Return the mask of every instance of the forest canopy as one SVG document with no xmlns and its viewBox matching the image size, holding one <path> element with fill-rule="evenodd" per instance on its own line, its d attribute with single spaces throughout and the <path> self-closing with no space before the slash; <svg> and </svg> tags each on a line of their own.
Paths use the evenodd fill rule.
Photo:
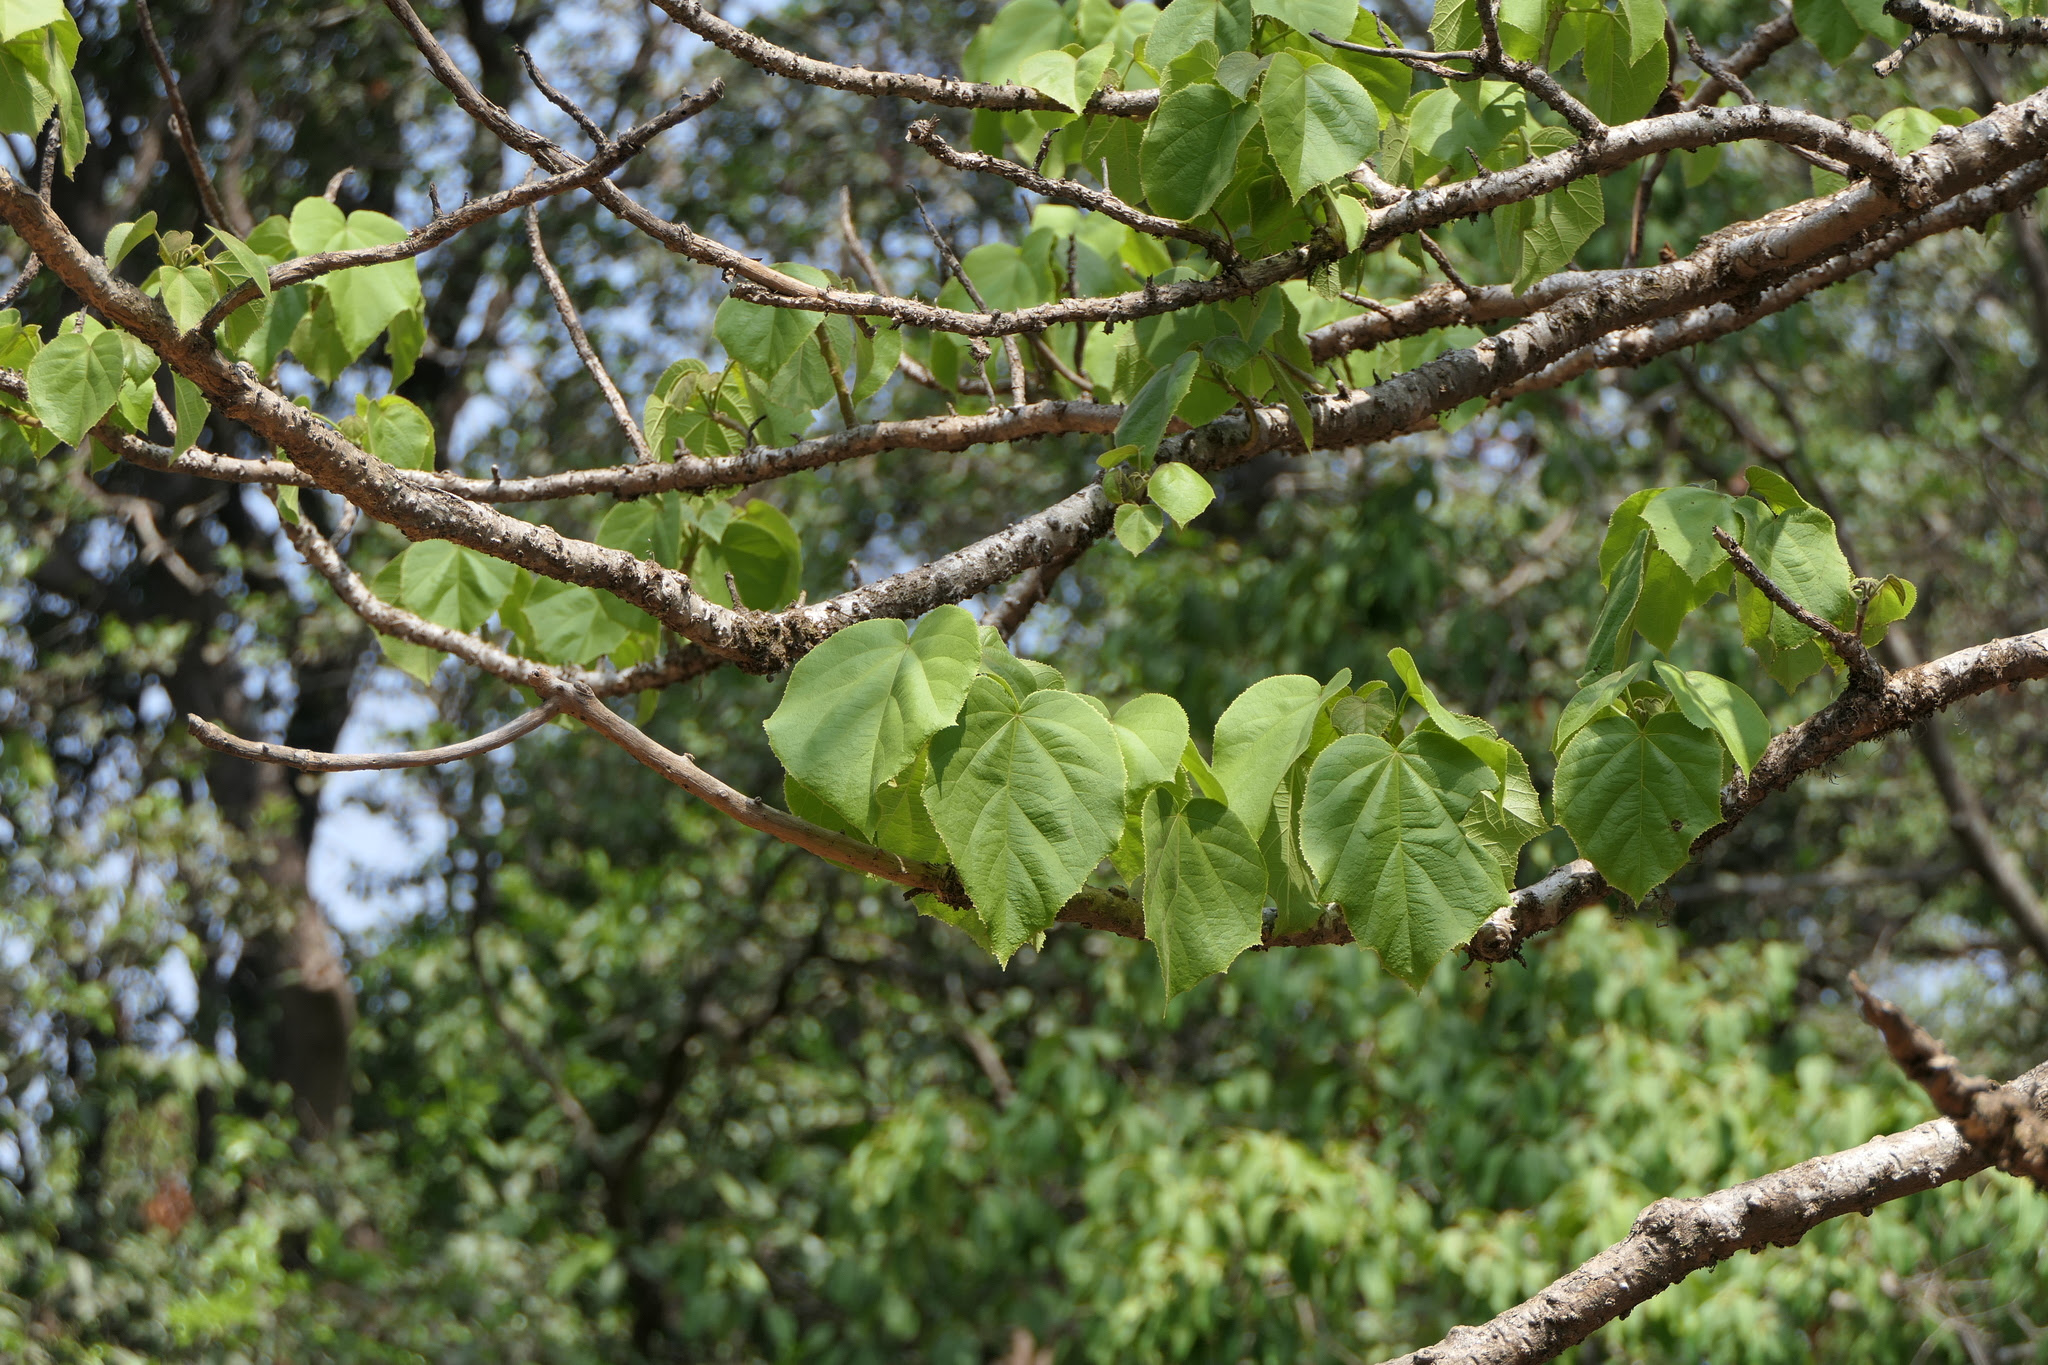
<svg viewBox="0 0 2048 1365">
<path fill-rule="evenodd" d="M 1443 0 L 1431 14 L 1331 0 L 801 5 L 735 22 L 689 0 L 635 6 L 101 6 L 0 2 L 0 206 L 16 269 L 0 308 L 5 908 L 0 914 L 0 1344 L 30 1360 L 246 1356 L 575 1359 L 1551 1359 L 1573 1348 L 1677 1359 L 2038 1350 L 2048 1085 L 2041 1057 L 2048 453 L 2034 433 L 2048 348 L 2048 100 L 2041 20 L 1920 0 L 1666 9 L 1660 0 Z"/>
</svg>

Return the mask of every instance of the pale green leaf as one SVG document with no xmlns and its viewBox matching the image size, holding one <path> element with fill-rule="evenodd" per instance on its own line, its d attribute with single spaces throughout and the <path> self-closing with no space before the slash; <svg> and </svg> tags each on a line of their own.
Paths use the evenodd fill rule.
<svg viewBox="0 0 2048 1365">
<path fill-rule="evenodd" d="M 1658 679 L 1673 696 L 1685 717 L 1696 726 L 1718 734 L 1738 766 L 1745 772 L 1752 771 L 1774 734 L 1767 718 L 1749 694 L 1733 683 L 1703 671 L 1682 671 L 1660 659 L 1654 666 Z"/>
<path fill-rule="evenodd" d="M 67 330 L 47 343 L 27 365 L 29 407 L 59 441 L 76 446 L 117 402 L 123 380 L 124 351 L 118 334 L 106 330 L 90 338 Z"/>
<path fill-rule="evenodd" d="M 1363 87 L 1341 67 L 1285 51 L 1273 57 L 1260 88 L 1258 105 L 1268 147 L 1296 202 L 1316 188 L 1351 173 L 1379 146 L 1378 110 Z"/>
<path fill-rule="evenodd" d="M 134 249 L 156 235 L 157 213 L 151 210 L 136 221 L 118 223 L 107 233 L 103 255 L 109 268 L 117 266 Z"/>
<path fill-rule="evenodd" d="M 1206 510 L 1215 497 L 1214 489 L 1201 474 L 1185 464 L 1174 462 L 1162 465 L 1153 472 L 1147 486 L 1147 497 L 1180 525 L 1184 527 Z"/>
<path fill-rule="evenodd" d="M 1142 902 L 1147 937 L 1155 946 L 1168 1000 L 1212 974 L 1224 971 L 1239 954 L 1261 941 L 1261 912 L 1266 899 L 1267 875 L 1259 847 L 1228 807 L 1200 796 L 1181 807 L 1169 789 L 1160 788 L 1147 797 L 1144 813 L 1145 877 Z"/>
<path fill-rule="evenodd" d="M 1039 92 L 1068 110 L 1078 112 L 1086 100 L 1077 93 L 1077 58 L 1058 49 L 1030 54 L 1018 64 L 1016 76 L 1017 83 Z"/>
<path fill-rule="evenodd" d="M 1344 670 L 1326 686 L 1305 675 L 1281 675 L 1260 680 L 1235 698 L 1217 722 L 1214 743 L 1214 774 L 1226 801 L 1256 839 L 1270 816 L 1274 793 L 1287 772 L 1308 748 L 1322 707 L 1349 684 L 1349 670 Z"/>
<path fill-rule="evenodd" d="M 1387 969 L 1417 989 L 1438 961 L 1506 901 L 1507 886 L 1498 855 L 1460 826 L 1474 804 L 1498 786 L 1493 771 L 1465 746 L 1445 735 L 1421 730 L 1394 747 L 1375 735 L 1352 735 L 1337 740 L 1322 753 L 1309 773 L 1301 824 L 1301 848 L 1325 893 L 1341 903 L 1355 938 L 1375 949 Z"/>
<path fill-rule="evenodd" d="M 1202 84 L 1179 90 L 1163 100 L 1146 127 L 1141 150 L 1141 171 L 1144 193 L 1154 211 L 1186 222 L 1205 213 L 1234 178 L 1238 148 L 1259 118 L 1257 107 L 1239 102 L 1219 85 Z M 1170 16 L 1179 10 L 1177 4 L 1166 13 Z"/>
<path fill-rule="evenodd" d="M 1558 817 L 1583 855 L 1616 887 L 1637 900 L 1685 864 L 1692 841 L 1719 820 L 1723 756 L 1720 739 L 1674 712 L 1663 712 L 1643 720 L 1623 714 L 1603 714 L 1584 726 L 1565 749 L 1556 771 L 1554 793 Z"/>
<path fill-rule="evenodd" d="M 404 607 L 438 624 L 470 632 L 488 620 L 512 589 L 516 567 L 506 562 L 444 540 L 427 540 L 412 545 L 400 556 L 399 601 Z"/>
<path fill-rule="evenodd" d="M 1112 725 L 1074 694 L 1047 690 L 1019 699 L 1001 681 L 982 677 L 971 686 L 959 725 L 942 731 L 933 742 L 927 804 L 960 876 L 990 932 L 992 950 L 1002 962 L 1050 925 L 1097 864 L 1117 846 L 1124 822 L 1124 772 Z"/>
<path fill-rule="evenodd" d="M 1642 519 L 1655 536 L 1657 544 L 1692 580 L 1699 581 L 1728 559 L 1711 532 L 1718 527 L 1739 540 L 1742 535 L 1743 525 L 1730 496 L 1708 488 L 1683 486 L 1664 489 L 1641 509 Z"/>
<path fill-rule="evenodd" d="M 1164 517 L 1156 507 L 1122 503 L 1116 508 L 1113 524 L 1115 538 L 1132 555 L 1138 555 L 1157 539 L 1164 526 Z"/>
<path fill-rule="evenodd" d="M 1173 780 L 1189 738 L 1189 721 L 1179 702 L 1170 696 L 1155 693 L 1138 696 L 1117 710 L 1111 720 L 1123 759 L 1128 792 L 1134 796 Z"/>
<path fill-rule="evenodd" d="M 870 620 L 839 631 L 810 652 L 793 669 L 782 700 L 766 724 L 770 744 L 784 768 L 852 820 L 865 825 L 872 819 L 872 793 L 908 766 L 928 739 L 955 721 L 974 678 L 980 655 L 978 632 L 970 613 L 949 604 L 927 614 L 913 634 L 900 620 Z"/>
</svg>

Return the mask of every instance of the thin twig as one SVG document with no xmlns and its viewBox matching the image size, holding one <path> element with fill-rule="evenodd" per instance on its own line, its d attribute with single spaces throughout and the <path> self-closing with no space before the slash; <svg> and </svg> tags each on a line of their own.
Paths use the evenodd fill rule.
<svg viewBox="0 0 2048 1365">
<path fill-rule="evenodd" d="M 857 232 L 853 217 L 850 187 L 842 185 L 840 189 L 838 227 L 852 264 L 858 267 L 874 291 L 884 294 L 891 292 L 890 287 L 866 245 Z"/>
<path fill-rule="evenodd" d="M 246 238 L 250 224 L 236 222 L 230 218 L 202 158 L 189 112 L 182 98 L 174 71 L 158 38 L 147 0 L 138 0 L 137 11 L 140 31 L 164 86 L 173 129 L 195 181 L 205 213 L 213 225 Z"/>
<path fill-rule="evenodd" d="M 549 292 L 570 336 L 574 349 L 599 387 L 633 449 L 638 464 L 652 464 L 657 457 L 589 339 L 563 281 L 551 262 L 545 249 L 537 206 L 529 203 L 525 211 L 526 234 L 533 261 Z"/>
<path fill-rule="evenodd" d="M 1738 543 L 1721 528 L 1715 527 L 1712 535 L 1727 553 L 1734 567 L 1780 609 L 1818 635 L 1831 646 L 1849 669 L 1853 686 L 1869 689 L 1883 688 L 1888 673 L 1856 635 L 1821 617 L 1797 601 L 1757 565 Z"/>
<path fill-rule="evenodd" d="M 984 314 L 994 316 L 996 311 L 990 308 L 949 243 L 931 217 L 920 195 L 913 191 L 922 221 L 939 253 L 942 270 L 958 280 L 976 308 Z M 1022 408 L 1026 401 L 1025 378 L 1021 351 L 1013 332 L 1002 337 L 1009 365 L 1013 408 Z M 993 380 L 988 374 L 985 359 L 986 345 L 983 341 L 981 350 L 975 353 L 992 397 L 994 393 Z"/>
<path fill-rule="evenodd" d="M 61 122 L 54 112 L 47 121 L 39 143 L 39 196 L 46 206 L 50 205 L 55 169 L 61 150 Z M 41 257 L 31 252 L 14 282 L 0 298 L 0 309 L 12 308 L 19 301 L 42 268 Z"/>
<path fill-rule="evenodd" d="M 530 53 L 523 44 L 514 44 L 513 49 L 520 59 L 530 80 L 545 98 L 568 115 L 600 151 L 609 149 L 610 139 L 590 115 L 563 94 L 542 75 Z"/>
<path fill-rule="evenodd" d="M 203 744 L 220 752 L 254 761 L 286 766 L 309 772 L 375 771 L 433 766 L 474 756 L 505 746 L 539 728 L 560 711 L 559 707 L 550 703 L 528 711 L 503 726 L 473 738 L 430 749 L 389 753 L 329 753 L 242 739 L 192 713 L 186 716 L 188 731 Z"/>
</svg>

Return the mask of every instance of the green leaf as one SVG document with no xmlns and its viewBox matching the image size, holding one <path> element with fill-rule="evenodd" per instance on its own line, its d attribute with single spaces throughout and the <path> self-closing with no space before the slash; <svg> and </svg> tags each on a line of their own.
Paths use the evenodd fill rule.
<svg viewBox="0 0 2048 1365">
<path fill-rule="evenodd" d="M 78 332 L 66 331 L 49 342 L 28 364 L 26 372 L 31 410 L 62 443 L 75 446 L 107 414 L 119 397 L 123 376 L 124 353 L 119 334 L 105 330 L 89 339 Z"/>
<path fill-rule="evenodd" d="M 762 500 L 749 501 L 700 554 L 692 584 L 702 596 L 720 605 L 775 611 L 793 601 L 801 587 L 802 547 L 791 523 L 781 511 Z M 741 593 L 742 603 L 731 603 L 723 575 L 732 572 Z"/>
<path fill-rule="evenodd" d="M 1551 747 L 1554 754 L 1560 754 L 1581 728 L 1612 705 L 1626 689 L 1648 675 L 1647 662 L 1638 662 L 1582 687 L 1560 714 L 1554 730 Z"/>
<path fill-rule="evenodd" d="M 765 726 L 771 746 L 786 770 L 858 824 L 870 821 L 872 793 L 907 767 L 931 737 L 954 722 L 976 673 L 980 655 L 978 632 L 970 613 L 949 604 L 927 614 L 913 633 L 899 620 L 869 620 L 839 631 L 810 652 L 795 666 L 781 702 Z"/>
<path fill-rule="evenodd" d="M 1185 464 L 1174 462 L 1160 466 L 1153 472 L 1147 485 L 1147 497 L 1180 525 L 1185 526 L 1207 509 L 1215 497 L 1214 489 L 1202 475 Z"/>
<path fill-rule="evenodd" d="M 1586 673 L 1580 679 L 1582 685 L 1587 679 L 1625 666 L 1631 644 L 1630 625 L 1642 587 L 1644 562 L 1650 537 L 1648 530 L 1638 531 L 1629 549 L 1615 569 L 1606 599 L 1595 626 L 1594 637 L 1588 649 Z"/>
<path fill-rule="evenodd" d="M 1156 373 L 1142 386 L 1127 405 L 1113 438 L 1117 447 L 1132 447 L 1135 459 L 1142 465 L 1155 453 L 1175 410 L 1186 397 L 1200 359 L 1199 352 L 1189 351 L 1179 356 L 1171 366 Z"/>
<path fill-rule="evenodd" d="M 1467 746 L 1498 775 L 1506 772 L 1508 746 L 1483 723 L 1470 721 L 1445 707 L 1423 680 L 1411 656 L 1404 648 L 1396 647 L 1387 656 L 1412 697 L 1421 705 L 1429 718 L 1443 733 Z"/>
<path fill-rule="evenodd" d="M 873 841 L 879 846 L 908 858 L 924 862 L 944 862 L 948 854 L 922 796 L 929 780 L 929 765 L 923 753 L 909 767 L 874 793 Z"/>
<path fill-rule="evenodd" d="M 1168 695 L 1144 694 L 1123 705 L 1111 719 L 1123 760 L 1128 794 L 1133 797 L 1173 780 L 1189 738 L 1189 721 L 1179 702 Z"/>
<path fill-rule="evenodd" d="M 1358 0 L 1252 0 L 1252 13 L 1278 19 L 1298 33 L 1306 35 L 1315 30 L 1340 39 L 1349 38 L 1359 10 Z"/>
<path fill-rule="evenodd" d="M 1063 46 L 1070 38 L 1073 26 L 1057 0 L 1015 0 L 1001 9 L 975 37 L 963 59 L 962 71 L 967 79 L 997 83 L 1016 77 L 1021 60 L 1034 53 Z"/>
<path fill-rule="evenodd" d="M 1737 685 L 1707 672 L 1682 671 L 1660 659 L 1654 666 L 1658 679 L 1672 695 L 1686 719 L 1720 737 L 1734 761 L 1745 773 L 1752 770 L 1773 736 L 1771 725 L 1755 701 Z"/>
<path fill-rule="evenodd" d="M 1163 72 L 1171 62 L 1205 40 L 1213 43 L 1219 56 L 1249 47 L 1252 35 L 1252 10 L 1248 0 L 1177 0 L 1162 12 L 1146 40 L 1145 61 L 1155 72 Z"/>
<path fill-rule="evenodd" d="M 1644 116 L 1660 97 L 1670 73 L 1661 21 L 1647 37 L 1636 29 L 1630 4 L 1619 10 L 1611 13 L 1596 11 L 1575 15 L 1584 26 L 1583 67 L 1589 88 L 1588 104 L 1597 116 L 1611 124 L 1629 123 Z"/>
<path fill-rule="evenodd" d="M 1258 105 L 1267 145 L 1297 203 L 1315 188 L 1341 178 L 1357 168 L 1379 145 L 1378 111 L 1364 88 L 1342 67 L 1284 51 L 1273 57 L 1260 90 Z"/>
<path fill-rule="evenodd" d="M 981 645 L 979 674 L 1001 678 L 1019 698 L 1040 690 L 1065 690 L 1065 680 L 1058 670 L 1039 661 L 1020 658 L 1012 653 L 995 628 L 984 625 L 978 629 Z M 1106 705 L 1089 697 L 1091 702 L 1106 719 L 1109 714 Z"/>
<path fill-rule="evenodd" d="M 1246 98 L 1252 86 L 1265 71 L 1272 60 L 1247 51 L 1230 53 L 1217 63 L 1214 80 L 1240 101 Z"/>
<path fill-rule="evenodd" d="M 136 221 L 118 223 L 107 233 L 103 255 L 109 269 L 116 267 L 134 249 L 156 235 L 157 213 L 151 210 Z"/>
<path fill-rule="evenodd" d="M 328 324 L 351 362 L 371 344 L 397 316 L 419 305 L 421 298 L 415 262 L 404 260 L 349 268 L 323 277 L 314 284 L 333 308 Z M 310 196 L 296 204 L 289 224 L 292 248 L 301 255 L 397 243 L 408 236 L 404 227 L 386 215 L 363 209 L 346 215 L 324 199 Z"/>
<path fill-rule="evenodd" d="M 1858 0 L 1793 0 L 1793 15 L 1800 34 L 1810 40 L 1832 66 L 1841 66 L 1854 55 L 1867 33 L 1877 32 L 1886 42 L 1895 42 L 1905 28 L 1883 17 L 1882 3 L 1862 3 Z"/>
<path fill-rule="evenodd" d="M 514 587 L 515 565 L 442 540 L 427 540 L 412 545 L 400 556 L 399 601 L 406 608 L 438 624 L 471 632 L 490 618 Z"/>
<path fill-rule="evenodd" d="M 1140 554 L 1157 539 L 1164 527 L 1164 518 L 1158 508 L 1133 504 L 1122 504 L 1117 507 L 1114 516 L 1113 528 L 1116 539 L 1133 556 Z"/>
<path fill-rule="evenodd" d="M 1630 715 L 1604 714 L 1591 721 L 1572 739 L 1559 760 L 1554 789 L 1558 816 L 1580 851 L 1616 887 L 1637 900 L 1685 863 L 1691 842 L 1719 819 L 1723 747 L 1715 735 L 1671 711 L 1640 720 Z"/>
<path fill-rule="evenodd" d="M 438 650 L 378 633 L 378 642 L 387 662 L 418 681 L 423 686 L 431 686 L 439 666 L 447 656 Z M 401 581 L 405 556 L 401 554 L 388 562 L 369 582 L 370 589 L 380 599 L 395 604 L 401 604 Z"/>
<path fill-rule="evenodd" d="M 1765 466 L 1753 465 L 1745 469 L 1744 476 L 1750 487 L 1751 496 L 1765 503 L 1773 512 L 1782 514 L 1807 508 L 1811 505 L 1784 475 Z"/>
<path fill-rule="evenodd" d="M 1070 111 L 1078 112 L 1087 100 L 1077 93 L 1077 64 L 1075 56 L 1057 49 L 1030 54 L 1018 64 L 1016 79 L 1018 84 L 1037 91 Z"/>
<path fill-rule="evenodd" d="M 1537 281 L 1565 268 L 1585 243 L 1604 223 L 1605 203 L 1598 179 L 1575 180 L 1533 202 L 1531 220 L 1523 240 L 1512 288 L 1519 293 Z"/>
<path fill-rule="evenodd" d="M 903 339 L 901 329 L 889 327 L 876 328 L 873 336 L 859 335 L 855 345 L 855 353 L 857 376 L 852 386 L 851 397 L 856 405 L 863 403 L 880 391 L 897 370 L 902 352 Z"/>
<path fill-rule="evenodd" d="M 430 470 L 434 467 L 435 436 L 431 422 L 423 410 L 403 397 L 391 395 L 374 400 L 358 396 L 357 413 L 365 422 L 364 448 L 372 455 L 401 469 Z"/>
<path fill-rule="evenodd" d="M 291 525 L 297 525 L 301 522 L 300 489 L 296 486 L 287 485 L 276 489 L 276 509 L 281 522 Z"/>
<path fill-rule="evenodd" d="M 173 446 L 174 454 L 181 454 L 192 447 L 199 437 L 210 414 L 210 406 L 199 388 L 189 380 L 174 371 L 172 375 L 175 427 Z"/>
<path fill-rule="evenodd" d="M 153 382 L 145 380 L 125 380 L 121 386 L 116 409 L 129 428 L 136 431 L 145 430 L 152 412 L 156 391 Z"/>
<path fill-rule="evenodd" d="M 1683 486 L 1664 489 L 1641 508 L 1642 519 L 1655 536 L 1658 546 L 1696 583 L 1726 561 L 1728 556 L 1711 534 L 1717 526 L 1740 540 L 1743 527 L 1732 497 L 1708 488 Z"/>
<path fill-rule="evenodd" d="M 1329 713 L 1332 726 L 1339 735 L 1365 733 L 1382 734 L 1395 718 L 1398 710 L 1391 688 L 1383 681 L 1374 679 L 1369 681 L 1355 694 L 1338 698 L 1332 705 Z"/>
<path fill-rule="evenodd" d="M 1649 529 L 1642 510 L 1665 489 L 1650 488 L 1633 493 L 1620 504 L 1611 515 L 1609 525 L 1602 542 L 1599 558 L 1601 586 L 1611 586 L 1613 573 L 1632 546 L 1638 534 Z"/>
<path fill-rule="evenodd" d="M 1144 810 L 1145 877 L 1142 903 L 1147 937 L 1157 950 L 1167 1001 L 1212 974 L 1226 970 L 1239 954 L 1261 942 L 1261 912 L 1266 899 L 1267 873 L 1259 847 L 1226 805 L 1199 796 L 1180 806 L 1170 789 L 1160 788 L 1147 799 Z"/>
<path fill-rule="evenodd" d="M 245 281 L 256 283 L 261 297 L 268 298 L 272 293 L 267 264 L 250 247 L 232 234 L 217 227 L 212 232 L 234 267 L 233 271 L 223 270 L 223 274 L 237 283 Z"/>
<path fill-rule="evenodd" d="M 535 651 L 545 660 L 585 666 L 621 647 L 630 637 L 645 630 L 652 620 L 642 611 L 594 589 L 564 584 L 548 579 L 534 581 L 528 597 L 518 608 Z"/>
<path fill-rule="evenodd" d="M 1841 624 L 1854 622 L 1853 575 L 1838 542 L 1832 520 L 1818 509 L 1806 507 L 1767 520 L 1746 538 L 1744 548 L 1762 571 L 1798 603 L 1822 618 Z M 1770 641 L 1780 650 L 1794 649 L 1813 637 L 1812 631 L 1755 593 L 1749 611 L 1744 613 L 1746 634 L 1753 640 L 1757 634 L 1749 628 L 1766 611 Z"/>
<path fill-rule="evenodd" d="M 1287 772 L 1308 748 L 1324 705 L 1347 687 L 1350 675 L 1347 669 L 1325 686 L 1304 675 L 1281 675 L 1260 680 L 1235 698 L 1217 722 L 1214 745 L 1214 772 L 1225 799 L 1255 839 L 1260 836 L 1271 813 L 1274 794 Z"/>
<path fill-rule="evenodd" d="M 1917 604 L 1917 589 L 1911 581 L 1889 574 L 1880 584 L 1870 601 L 1864 620 L 1863 641 L 1868 646 L 1875 646 L 1883 640 L 1889 625 L 1908 616 Z"/>
<path fill-rule="evenodd" d="M 927 805 L 967 889 L 990 930 L 992 952 L 1005 963 L 1019 947 L 1050 926 L 1096 865 L 1117 846 L 1124 822 L 1124 771 L 1111 723 L 1074 694 L 1047 690 L 1019 699 L 998 679 L 980 678 L 971 686 L 959 726 L 942 731 L 933 741 Z"/>
<path fill-rule="evenodd" d="M 1645 557 L 1642 585 L 1630 624 L 1662 652 L 1671 650 L 1684 619 L 1696 608 L 1706 603 L 1716 592 L 1731 588 L 1732 567 L 1726 564 L 1696 584 L 1662 549 L 1652 546 Z"/>
<path fill-rule="evenodd" d="M 718 306 L 713 323 L 713 333 L 729 355 L 765 381 L 774 378 L 822 322 L 821 315 L 800 310 L 770 307 L 728 298 Z"/>
<path fill-rule="evenodd" d="M 1141 175 L 1145 196 L 1156 213 L 1186 221 L 1203 215 L 1234 179 L 1238 148 L 1260 117 L 1256 106 L 1239 102 L 1219 85 L 1203 84 L 1180 89 L 1163 100 L 1147 125 L 1141 149 Z"/>
<path fill-rule="evenodd" d="M 1188 773 L 1196 788 L 1201 794 L 1218 801 L 1226 801 L 1226 793 L 1191 738 L 1182 752 L 1181 766 Z"/>
<path fill-rule="evenodd" d="M 0 42 L 11 41 L 22 35 L 49 25 L 68 21 L 70 17 L 61 0 L 0 0 Z"/>
<path fill-rule="evenodd" d="M 1445 954 L 1469 937 L 1493 910 L 1506 903 L 1507 887 L 1498 856 L 1460 826 L 1476 801 L 1499 786 L 1493 771 L 1465 746 L 1443 734 L 1418 730 L 1396 747 L 1371 734 L 1347 736 L 1329 745 L 1309 773 L 1301 824 L 1301 848 L 1326 893 L 1342 904 L 1355 938 L 1373 947 L 1389 970 L 1416 989 Z"/>
<path fill-rule="evenodd" d="M 1666 24 L 1666 13 L 1662 0 L 1621 0 L 1620 9 L 1629 33 L 1628 59 L 1633 63 L 1639 61 L 1651 51 L 1663 37 Z"/>
</svg>

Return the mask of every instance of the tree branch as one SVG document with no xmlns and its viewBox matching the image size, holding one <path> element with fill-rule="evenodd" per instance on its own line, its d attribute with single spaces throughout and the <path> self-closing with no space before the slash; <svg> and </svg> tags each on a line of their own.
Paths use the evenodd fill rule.
<svg viewBox="0 0 2048 1365">
<path fill-rule="evenodd" d="M 1823 639 L 1845 663 L 1850 671 L 1852 688 L 1879 689 L 1884 686 L 1886 674 L 1859 637 L 1810 611 L 1765 573 L 1734 539 L 1719 527 L 1714 527 L 1713 537 L 1727 553 L 1734 568 L 1780 609 Z"/>
<path fill-rule="evenodd" d="M 803 83 L 873 97 L 896 97 L 945 107 L 1005 111 L 1045 111 L 1067 113 L 1066 107 L 1028 87 L 1008 84 L 994 85 L 957 79 L 847 67 L 803 56 L 731 24 L 709 12 L 698 0 L 656 0 L 657 5 L 677 24 L 732 55 L 764 71 Z M 1158 91 L 1097 91 L 1083 112 L 1135 118 L 1147 116 L 1158 106 Z"/>
<path fill-rule="evenodd" d="M 1848 978 L 1861 1003 L 1863 1018 L 1881 1032 L 1893 1059 L 1908 1077 L 1923 1089 L 1941 1114 L 1954 1122 L 1973 1148 L 2001 1171 L 2031 1179 L 2037 1187 L 2048 1191 L 2048 1118 L 2011 1090 L 1986 1078 L 1968 1075 L 1942 1045 L 1891 1003 L 1874 994 L 1854 972 Z"/>
<path fill-rule="evenodd" d="M 2048 20 L 2039 17 L 2016 19 L 1999 16 L 1982 16 L 1937 0 L 1886 0 L 1883 12 L 1915 29 L 1941 34 L 1962 42 L 1983 45 L 2015 45 L 2048 43 Z"/>
<path fill-rule="evenodd" d="M 1946 1118 L 1886 1136 L 1698 1198 L 1658 1200 L 1642 1211 L 1628 1236 L 1554 1282 L 1537 1295 L 1479 1327 L 1457 1327 L 1438 1344 L 1390 1361 L 1386 1365 L 1532 1365 L 1552 1358 L 1692 1274 L 1741 1252 L 1794 1244 L 1822 1223 L 1975 1175 L 1992 1163 Z M 2012 1104 L 2039 1110 L 2048 1102 L 2048 1063 L 2001 1088 Z"/>
<path fill-rule="evenodd" d="M 139 30 L 165 89 L 171 124 L 197 188 L 206 217 L 217 226 L 240 237 L 248 236 L 252 224 L 231 218 L 222 202 L 200 152 L 189 112 L 181 95 L 175 73 L 158 38 L 148 0 L 138 0 L 137 11 Z"/>
<path fill-rule="evenodd" d="M 564 283 L 548 258 L 541 232 L 537 207 L 529 202 L 525 214 L 525 227 L 532 259 L 570 336 L 575 351 L 599 387 L 635 454 L 638 465 L 654 464 L 656 457 L 639 425 L 589 340 Z"/>
<path fill-rule="evenodd" d="M 282 765 L 309 772 L 390 770 L 432 766 L 462 759 L 503 747 L 539 728 L 560 711 L 558 706 L 546 703 L 483 735 L 436 748 L 403 752 L 350 754 L 328 753 L 241 739 L 193 714 L 186 715 L 187 730 L 200 742 L 213 750 L 249 760 Z"/>
</svg>

